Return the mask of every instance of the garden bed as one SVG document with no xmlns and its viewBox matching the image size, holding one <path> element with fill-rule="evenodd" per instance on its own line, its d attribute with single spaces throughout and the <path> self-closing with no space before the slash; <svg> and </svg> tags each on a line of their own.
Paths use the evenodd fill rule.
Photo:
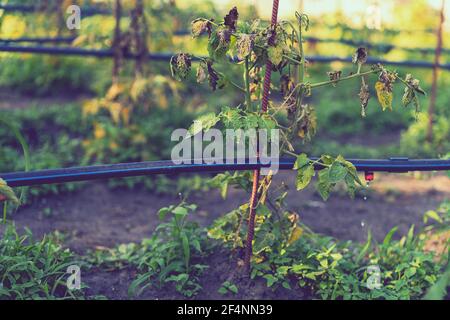
<svg viewBox="0 0 450 320">
<path fill-rule="evenodd" d="M 157 212 L 161 208 L 180 201 L 178 197 L 156 194 L 140 189 L 112 189 L 102 182 L 96 182 L 83 185 L 80 191 L 68 194 L 44 197 L 29 206 L 20 208 L 12 217 L 20 233 L 26 227 L 30 228 L 36 238 L 58 231 L 63 245 L 82 255 L 92 251 L 115 247 L 120 244 L 133 242 L 138 243 L 144 238 L 149 238 L 159 223 Z M 422 226 L 422 219 L 424 212 L 435 208 L 450 195 L 448 178 L 442 175 L 423 180 L 416 179 L 409 175 L 395 175 L 397 185 L 391 181 L 392 176 L 380 175 L 375 181 L 371 191 L 365 195 L 360 194 L 352 202 L 344 195 L 334 194 L 327 203 L 322 201 L 312 187 L 301 193 L 292 192 L 287 202 L 292 209 L 299 213 L 301 220 L 315 232 L 329 235 L 341 240 L 366 241 L 369 228 L 377 241 L 382 241 L 386 234 L 395 226 L 399 227 L 397 238 L 406 234 L 411 225 Z M 306 299 L 311 297 L 311 293 L 306 289 L 288 290 L 280 287 L 276 290 L 267 287 L 264 278 L 252 282 L 236 277 L 236 258 L 230 256 L 229 251 L 215 250 L 200 263 L 210 266 L 200 278 L 200 284 L 203 288 L 196 297 L 200 299 L 217 299 L 227 297 L 217 293 L 223 282 L 229 278 L 233 278 L 234 283 L 240 287 L 239 293 L 231 298 L 272 299 Z M 121 269 L 112 269 L 95 267 L 84 272 L 82 278 L 89 287 L 87 295 L 103 295 L 108 298 L 127 299 L 130 284 L 137 274 L 137 270 L 130 266 L 125 266 Z M 208 191 L 208 197 L 198 192 L 188 197 L 188 201 L 198 204 L 198 212 L 190 217 L 202 226 L 207 227 L 217 218 L 230 211 L 235 207 L 248 201 L 248 194 L 242 191 L 230 190 L 227 200 L 223 200 L 218 191 Z M 184 297 L 169 285 L 165 290 L 149 289 L 143 292 L 139 299 L 172 299 Z M 279 175 L 292 185 L 293 177 L 287 172 L 283 172 Z M 387 181 L 392 187 L 388 190 L 380 188 Z"/>
</svg>

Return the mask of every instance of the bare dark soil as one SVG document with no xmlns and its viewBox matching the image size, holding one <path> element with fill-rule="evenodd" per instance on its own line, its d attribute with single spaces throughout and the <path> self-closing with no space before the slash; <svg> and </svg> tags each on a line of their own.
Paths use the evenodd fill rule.
<svg viewBox="0 0 450 320">
<path fill-rule="evenodd" d="M 31 205 L 22 208 L 11 217 L 20 231 L 27 226 L 38 239 L 47 233 L 57 230 L 66 235 L 65 245 L 80 254 L 97 247 L 113 247 L 121 243 L 140 242 L 143 238 L 150 237 L 158 222 L 157 211 L 162 207 L 179 202 L 179 195 L 157 195 L 144 189 L 110 189 L 102 182 L 84 184 L 82 190 L 69 194 L 46 197 Z M 410 176 L 379 176 L 364 201 L 363 194 L 352 200 L 339 192 L 335 193 L 328 202 L 323 202 L 312 188 L 298 194 L 292 187 L 287 202 L 291 209 L 299 213 L 302 221 L 316 232 L 332 236 L 344 240 L 365 241 L 369 228 L 376 240 L 381 241 L 389 230 L 395 226 L 399 227 L 398 237 L 406 232 L 412 224 L 422 226 L 422 216 L 427 210 L 434 209 L 446 198 L 450 197 L 450 180 L 443 176 L 434 177 L 424 180 L 417 180 Z M 83 273 L 83 279 L 90 288 L 87 294 L 94 295 L 104 295 L 109 298 L 126 300 L 128 287 L 135 276 L 136 270 L 128 269 L 111 271 L 92 269 Z M 248 201 L 249 195 L 241 191 L 231 189 L 227 199 L 223 200 L 215 189 L 204 194 L 196 194 L 189 197 L 188 202 L 199 204 L 199 209 L 193 219 L 203 226 L 207 226 L 217 217 Z M 225 252 L 216 252 L 202 262 L 210 266 L 200 281 L 204 289 L 197 297 L 201 299 L 219 299 L 224 297 L 216 292 L 222 283 L 236 273 L 236 262 Z M 310 297 L 310 293 L 300 290 L 289 291 L 284 289 L 273 291 L 265 286 L 264 281 L 249 282 L 237 279 L 241 288 L 238 295 L 231 298 L 264 299 L 304 299 Z M 172 287 L 163 290 L 147 289 L 140 298 L 145 299 L 183 299 Z M 288 185 L 293 186 L 293 175 L 283 172 L 276 178 L 288 181 Z M 380 187 L 387 184 L 391 187 L 385 189 Z"/>
<path fill-rule="evenodd" d="M 293 290 L 288 290 L 281 287 L 274 289 L 267 288 L 265 280 L 261 279 L 251 280 L 241 276 L 242 270 L 236 269 L 237 261 L 230 256 L 229 251 L 218 251 L 207 257 L 206 261 L 201 261 L 201 263 L 207 263 L 210 267 L 205 270 L 200 279 L 201 290 L 195 299 L 206 300 L 239 299 L 252 300 L 256 299 L 261 300 L 279 299 L 282 300 L 296 300 L 309 299 L 313 296 L 309 290 L 296 287 L 294 280 L 291 284 Z M 88 274 L 83 273 L 82 277 L 88 287 L 86 294 L 90 296 L 99 295 L 105 296 L 111 299 L 129 299 L 127 292 L 129 285 L 135 278 L 137 274 L 135 268 L 129 267 L 124 269 L 108 271 L 100 268 L 91 269 Z M 177 292 L 173 286 L 168 285 L 161 289 L 155 288 L 146 289 L 137 299 L 153 300 L 157 299 L 162 300 L 185 299 L 187 298 Z M 223 282 L 228 280 L 237 285 L 240 291 L 236 294 L 229 294 L 223 295 L 218 292 Z"/>
</svg>

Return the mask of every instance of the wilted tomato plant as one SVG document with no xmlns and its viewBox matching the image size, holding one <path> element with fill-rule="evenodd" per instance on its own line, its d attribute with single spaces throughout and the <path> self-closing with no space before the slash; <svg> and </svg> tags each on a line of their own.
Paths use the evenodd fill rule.
<svg viewBox="0 0 450 320">
<path fill-rule="evenodd" d="M 197 63 L 196 76 L 198 84 L 207 82 L 213 91 L 230 86 L 243 95 L 243 102 L 233 107 L 225 106 L 219 114 L 212 113 L 199 118 L 196 126 L 191 127 L 191 133 L 196 134 L 199 130 L 198 122 L 202 125 L 200 129 L 206 131 L 214 127 L 225 129 L 280 129 L 280 153 L 296 157 L 294 168 L 297 173 L 296 186 L 298 191 L 307 187 L 319 168 L 316 188 L 324 200 L 328 199 L 330 193 L 337 184 L 343 182 L 353 197 L 358 186 L 363 186 L 354 165 L 340 156 L 323 155 L 317 160 L 312 160 L 305 154 L 298 154 L 294 147 L 294 139 L 298 137 L 303 140 L 311 139 L 316 131 L 316 116 L 314 106 L 305 102 L 306 98 L 311 96 L 320 89 L 328 86 L 331 91 L 342 82 L 360 78 L 359 102 L 362 116 L 365 117 L 370 95 L 369 83 L 366 77 L 377 76 L 375 88 L 377 98 L 383 110 L 393 110 L 393 87 L 397 82 L 405 86 L 402 102 L 405 107 L 413 104 L 419 112 L 419 103 L 418 94 L 426 94 L 420 87 L 419 81 L 409 74 L 402 78 L 397 72 L 390 70 L 379 64 L 364 68 L 369 55 L 365 48 L 358 48 L 353 57 L 356 70 L 345 76 L 341 70 L 332 70 L 327 73 L 328 79 L 321 82 L 311 83 L 306 74 L 307 60 L 303 46 L 303 37 L 309 26 L 308 15 L 296 12 L 294 21 L 282 21 L 274 25 L 266 26 L 258 20 L 247 22 L 238 21 L 239 13 L 235 6 L 220 22 L 204 18 L 198 18 L 192 22 L 192 34 L 194 38 L 208 36 L 208 57 L 199 57 L 182 52 L 172 57 L 170 65 L 173 76 L 180 81 L 191 77 L 193 62 Z M 269 188 L 272 184 L 272 178 L 270 174 L 260 181 L 256 190 L 257 210 L 254 259 L 266 250 L 273 250 L 278 246 L 280 252 L 296 240 L 301 234 L 298 224 L 298 216 L 286 208 L 283 201 L 286 196 L 286 190 L 283 185 L 270 192 Z M 212 228 L 211 235 L 234 243 L 235 248 L 250 244 L 245 244 L 241 237 L 244 227 L 243 221 L 249 218 L 250 204 L 245 204 L 234 212 L 226 223 L 234 225 L 228 232 Z M 271 62 L 273 71 L 279 73 L 279 82 L 271 84 L 272 91 L 278 91 L 282 97 L 282 103 L 270 102 L 267 109 L 261 111 L 259 107 L 263 99 L 263 70 L 267 60 Z M 251 190 L 252 185 L 249 172 L 217 174 L 214 180 L 225 195 L 229 185 L 237 185 L 247 190 Z M 242 83 L 233 82 L 224 72 L 219 72 L 217 66 L 238 65 L 242 72 Z"/>
</svg>

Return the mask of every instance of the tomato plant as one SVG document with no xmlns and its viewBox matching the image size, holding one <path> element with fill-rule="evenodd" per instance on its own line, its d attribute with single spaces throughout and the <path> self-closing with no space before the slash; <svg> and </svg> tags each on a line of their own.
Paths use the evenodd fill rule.
<svg viewBox="0 0 450 320">
<path fill-rule="evenodd" d="M 279 129 L 281 142 L 280 153 L 296 157 L 294 169 L 297 173 L 296 187 L 298 191 L 305 189 L 317 174 L 316 189 L 324 200 L 328 199 L 333 188 L 339 183 L 344 183 L 350 195 L 354 197 L 356 189 L 363 186 L 354 166 L 341 156 L 335 157 L 326 154 L 313 161 L 304 153 L 298 154 L 295 147 L 296 139 L 310 140 L 316 132 L 316 118 L 314 106 L 307 100 L 320 89 L 327 87 L 331 90 L 339 90 L 339 82 L 360 79 L 359 103 L 362 117 L 366 115 L 366 110 L 371 93 L 367 77 L 376 76 L 377 80 L 374 86 L 377 98 L 383 111 L 393 109 L 393 86 L 400 82 L 405 88 L 401 103 L 406 107 L 413 105 L 419 113 L 419 95 L 425 95 L 418 80 L 409 73 L 404 77 L 380 64 L 365 68 L 369 52 L 364 48 L 358 48 L 353 56 L 356 69 L 346 76 L 341 70 L 332 70 L 327 73 L 329 79 L 311 84 L 307 76 L 308 61 L 303 48 L 304 36 L 310 25 L 309 16 L 297 12 L 294 21 L 282 21 L 268 26 L 258 20 L 247 22 L 239 21 L 239 11 L 234 6 L 221 22 L 205 18 L 197 18 L 192 23 L 192 34 L 194 38 L 208 36 L 207 49 L 209 57 L 200 57 L 181 52 L 171 58 L 170 65 L 172 75 L 180 81 L 191 78 L 193 63 L 197 63 L 196 76 L 198 84 L 206 82 L 214 92 L 230 85 L 244 98 L 238 106 L 223 106 L 221 113 L 202 116 L 191 128 L 190 133 L 195 134 L 202 130 L 206 132 L 213 127 L 225 129 Z M 287 191 L 280 187 L 276 188 L 278 196 L 268 191 L 272 183 L 271 174 L 258 181 L 258 176 L 254 177 L 252 200 L 233 212 L 231 221 L 222 221 L 219 230 L 229 222 L 234 226 L 225 234 L 214 234 L 228 241 L 232 239 L 237 247 L 252 246 L 252 234 L 245 244 L 240 235 L 244 228 L 243 221 L 248 220 L 247 233 L 253 232 L 252 210 L 256 209 L 255 259 L 266 250 L 278 250 L 281 256 L 286 248 L 300 237 L 301 231 L 298 225 L 298 216 L 285 208 L 283 202 Z M 231 174 L 227 173 L 218 175 L 214 180 L 225 195 L 229 185 L 237 185 L 247 190 L 252 190 L 251 178 L 248 172 Z M 263 88 L 269 84 L 264 79 L 264 67 L 268 61 L 267 67 L 278 73 L 277 82 L 271 84 L 272 93 L 278 92 L 282 98 L 281 104 L 271 100 L 266 108 L 264 100 L 268 98 Z M 224 72 L 230 64 L 239 66 L 242 71 L 242 83 L 235 82 Z M 279 226 L 278 231 L 273 230 L 274 225 Z M 316 174 L 316 167 L 322 169 Z"/>
</svg>

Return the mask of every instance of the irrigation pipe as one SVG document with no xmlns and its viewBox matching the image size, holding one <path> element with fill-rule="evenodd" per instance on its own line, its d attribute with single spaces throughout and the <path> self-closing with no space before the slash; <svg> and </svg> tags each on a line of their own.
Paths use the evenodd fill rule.
<svg viewBox="0 0 450 320">
<path fill-rule="evenodd" d="M 10 187 L 16 187 L 84 181 L 103 179 L 119 178 L 167 174 L 195 173 L 257 170 L 265 167 L 278 166 L 280 170 L 292 170 L 295 162 L 295 158 L 280 158 L 282 159 L 266 164 L 259 162 L 252 163 L 247 159 L 238 162 L 238 160 L 230 161 L 223 160 L 222 163 L 210 164 L 206 160 L 197 164 L 177 164 L 170 160 L 143 162 L 101 165 L 44 170 L 24 172 L 0 173 L 0 177 L 6 181 Z M 378 172 L 401 173 L 416 171 L 450 171 L 450 160 L 426 159 L 390 158 L 392 159 L 348 159 L 356 168 L 359 172 Z M 317 170 L 323 169 L 320 165 L 316 165 Z M 318 158 L 310 158 L 314 161 Z"/>
</svg>

